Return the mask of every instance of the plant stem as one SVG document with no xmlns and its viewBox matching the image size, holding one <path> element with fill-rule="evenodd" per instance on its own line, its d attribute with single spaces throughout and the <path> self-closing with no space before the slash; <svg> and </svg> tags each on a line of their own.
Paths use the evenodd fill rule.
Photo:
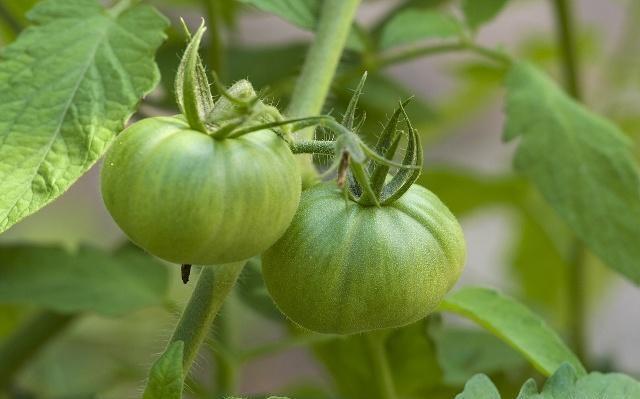
<svg viewBox="0 0 640 399">
<path fill-rule="evenodd" d="M 389 365 L 384 344 L 384 332 L 378 331 L 363 334 L 370 357 L 374 379 L 373 383 L 378 384 L 378 390 L 381 399 L 396 399 L 397 396 L 393 379 Z"/>
<path fill-rule="evenodd" d="M 297 80 L 287 112 L 288 117 L 301 117 L 317 114 L 321 112 L 351 27 L 356 12 L 361 0 L 325 0 L 322 6 L 315 39 L 308 52 L 301 74 Z M 303 180 L 305 184 L 311 183 L 317 180 L 317 173 L 313 165 L 311 156 L 307 155 L 301 161 Z M 306 130 L 301 137 L 308 139 L 312 139 L 312 130 Z"/>
<path fill-rule="evenodd" d="M 73 314 L 61 314 L 50 311 L 41 311 L 31 317 L 9 336 L 5 339 L 0 347 L 0 391 L 6 388 L 11 382 L 16 373 L 46 344 L 52 339 L 62 332 L 77 316 Z"/>
<path fill-rule="evenodd" d="M 224 48 L 221 37 L 221 22 L 219 4 L 219 0 L 204 0 L 204 4 L 208 21 L 209 35 L 208 57 L 207 58 L 209 68 L 210 68 L 217 72 L 217 74 L 224 82 L 226 69 L 225 67 Z"/>
<path fill-rule="evenodd" d="M 580 76 L 575 39 L 574 25 L 572 11 L 572 6 L 569 0 L 552 0 L 556 22 L 557 37 L 561 52 L 562 64 L 565 82 L 568 93 L 577 100 L 580 100 L 582 96 L 581 89 Z"/>
<path fill-rule="evenodd" d="M 585 331 L 586 325 L 585 286 L 586 282 L 585 269 L 586 249 L 583 244 L 578 238 L 573 238 L 572 251 L 569 267 L 568 291 L 569 295 L 569 334 L 571 346 L 579 359 L 586 363 L 586 338 Z M 552 0 L 556 23 L 557 37 L 559 45 L 566 89 L 571 96 L 578 101 L 582 101 L 582 92 L 579 65 L 575 40 L 575 34 L 571 0 Z"/>
<path fill-rule="evenodd" d="M 506 66 L 510 65 L 512 61 L 508 55 L 496 50 L 480 46 L 474 43 L 458 42 L 449 44 L 418 46 L 412 46 L 380 57 L 374 67 L 381 68 L 411 60 L 421 57 L 426 56 L 443 54 L 455 52 L 469 51 L 498 63 Z"/>
<path fill-rule="evenodd" d="M 291 151 L 295 154 L 316 154 L 335 155 L 336 143 L 333 141 L 311 140 L 301 140 L 303 141 L 293 142 L 290 145 Z"/>
<path fill-rule="evenodd" d="M 203 267 L 196 286 L 188 303 L 169 342 L 168 346 L 177 341 L 184 341 L 184 350 L 183 365 L 185 372 L 190 369 L 201 345 L 207 335 L 212 323 L 219 311 L 225 299 L 232 289 L 246 262 L 243 261 L 229 264 Z"/>
</svg>

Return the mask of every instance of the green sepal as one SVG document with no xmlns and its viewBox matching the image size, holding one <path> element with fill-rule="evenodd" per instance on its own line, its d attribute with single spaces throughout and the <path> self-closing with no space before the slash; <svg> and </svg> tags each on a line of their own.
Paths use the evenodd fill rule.
<svg viewBox="0 0 640 399">
<path fill-rule="evenodd" d="M 209 83 L 204 66 L 198 52 L 202 37 L 206 29 L 203 21 L 195 34 L 191 37 L 180 63 L 176 76 L 175 86 L 177 102 L 182 113 L 185 117 L 191 128 L 204 133 L 209 133 L 204 121 L 206 117 L 214 108 L 214 101 L 209 88 Z M 185 29 L 189 35 L 188 31 L 185 24 Z"/>
<path fill-rule="evenodd" d="M 384 187 L 381 198 L 381 203 L 384 205 L 391 203 L 401 197 L 415 182 L 418 178 L 421 172 L 421 168 L 423 161 L 423 154 L 420 137 L 417 131 L 412 125 L 403 105 L 401 103 L 400 108 L 409 132 L 409 141 L 403 162 L 407 167 L 401 168 L 386 186 Z"/>
</svg>

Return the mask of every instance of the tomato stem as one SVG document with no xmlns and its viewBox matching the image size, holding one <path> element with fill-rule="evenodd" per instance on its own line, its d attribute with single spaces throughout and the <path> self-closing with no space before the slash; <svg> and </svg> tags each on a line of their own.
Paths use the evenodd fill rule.
<svg viewBox="0 0 640 399">
<path fill-rule="evenodd" d="M 390 368 L 385 347 L 385 331 L 374 331 L 363 334 L 363 336 L 366 342 L 366 346 L 372 363 L 372 370 L 375 382 L 378 384 L 378 390 L 381 399 L 396 399 L 397 395 L 393 378 Z"/>
<path fill-rule="evenodd" d="M 290 117 L 298 117 L 320 113 L 328 93 L 358 7 L 361 0 L 325 0 L 320 11 L 320 17 L 317 27 L 315 39 L 308 52 L 302 71 L 297 81 L 287 112 Z M 318 174 L 313 165 L 311 156 L 306 156 L 301 161 L 302 172 L 304 184 L 312 184 L 318 181 Z M 303 139 L 311 139 L 313 134 L 311 129 L 304 133 Z"/>
<path fill-rule="evenodd" d="M 291 151 L 295 154 L 314 154 L 335 155 L 336 145 L 335 141 L 329 140 L 326 141 L 322 140 L 303 140 L 299 141 L 290 143 Z"/>
<path fill-rule="evenodd" d="M 168 348 L 174 341 L 184 341 L 184 349 L 183 366 L 186 373 L 190 368 L 215 318 L 222 306 L 226 298 L 231 291 L 246 262 L 242 261 L 228 264 L 202 267 L 196 286 L 186 306 L 171 338 L 167 346 Z"/>
</svg>

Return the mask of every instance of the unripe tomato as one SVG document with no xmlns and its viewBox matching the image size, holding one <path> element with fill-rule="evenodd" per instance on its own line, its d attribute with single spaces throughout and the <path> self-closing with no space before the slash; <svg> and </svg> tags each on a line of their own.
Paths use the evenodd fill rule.
<svg viewBox="0 0 640 399">
<path fill-rule="evenodd" d="M 285 141 L 269 130 L 256 131 L 237 138 L 217 140 L 206 134 L 190 129 L 186 122 L 176 117 L 158 117 L 145 119 L 132 125 L 120 134 L 106 156 L 102 171 L 102 195 L 106 206 L 116 222 L 131 240 L 152 254 L 174 263 L 208 265 L 243 260 L 263 252 L 281 236 L 294 216 L 300 198 L 301 180 L 296 160 Z"/>
<path fill-rule="evenodd" d="M 466 257 L 465 243 L 460 225 L 445 205 L 432 193 L 422 186 L 414 185 L 394 203 L 383 207 L 365 206 L 346 200 L 334 184 L 324 183 L 303 192 L 298 210 L 289 228 L 279 241 L 263 255 L 263 274 L 268 291 L 281 311 L 296 323 L 308 329 L 325 333 L 351 334 L 370 330 L 403 326 L 423 318 L 435 309 L 460 276 Z"/>
</svg>

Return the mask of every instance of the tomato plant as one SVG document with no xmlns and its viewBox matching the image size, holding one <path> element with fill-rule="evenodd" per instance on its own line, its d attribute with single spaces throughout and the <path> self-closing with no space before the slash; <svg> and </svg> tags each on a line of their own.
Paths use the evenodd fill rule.
<svg viewBox="0 0 640 399">
<path fill-rule="evenodd" d="M 640 2 L 459 0 L 0 0 L 0 398 L 220 398 L 361 399 L 640 398 L 636 313 L 640 280 L 640 196 L 638 80 Z M 503 123 L 503 143 L 492 135 Z"/>
</svg>

